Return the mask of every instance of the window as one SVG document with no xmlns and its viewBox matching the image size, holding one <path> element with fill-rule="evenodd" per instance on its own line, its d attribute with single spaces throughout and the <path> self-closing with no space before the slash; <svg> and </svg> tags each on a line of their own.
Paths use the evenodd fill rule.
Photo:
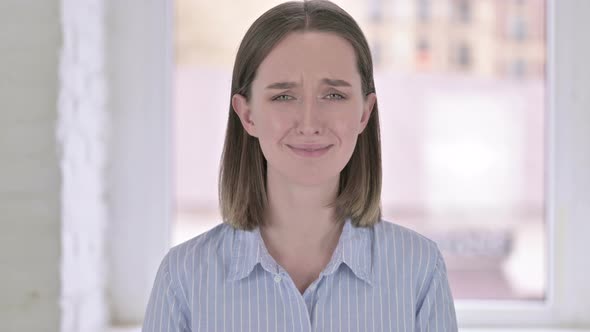
<svg viewBox="0 0 590 332">
<path fill-rule="evenodd" d="M 526 73 L 526 63 L 521 59 L 516 59 L 511 63 L 510 70 L 510 75 L 514 77 L 515 78 L 521 78 L 525 77 Z"/>
<path fill-rule="evenodd" d="M 527 37 L 527 28 L 526 23 L 523 17 L 518 15 L 516 15 L 510 20 L 509 21 L 509 35 L 513 39 L 520 42 L 524 41 Z"/>
<path fill-rule="evenodd" d="M 427 39 L 423 38 L 419 38 L 416 47 L 416 59 L 418 66 L 420 69 L 424 68 L 429 65 L 430 59 L 430 45 Z"/>
<path fill-rule="evenodd" d="M 457 68 L 462 69 L 468 69 L 471 65 L 472 59 L 471 53 L 471 49 L 468 44 L 464 43 L 460 43 L 456 48 L 455 50 L 455 54 L 454 61 Z"/>
<path fill-rule="evenodd" d="M 371 21 L 375 23 L 378 23 L 382 21 L 383 15 L 382 0 L 369 0 L 369 16 Z"/>
<path fill-rule="evenodd" d="M 471 20 L 472 11 L 471 4 L 471 0 L 454 0 L 453 6 L 454 4 L 453 11 L 454 17 L 457 22 L 465 23 L 469 23 Z"/>
<path fill-rule="evenodd" d="M 421 35 L 415 42 L 419 64 L 424 65 L 419 76 L 400 75 L 384 61 L 377 71 L 377 93 L 388 91 L 380 99 L 384 172 L 383 217 L 417 230 L 436 240 L 447 258 L 452 288 L 457 299 L 512 299 L 543 300 L 547 292 L 546 222 L 544 218 L 545 192 L 544 76 L 537 76 L 518 84 L 508 83 L 502 74 L 491 76 L 474 64 L 473 53 L 486 54 L 480 61 L 493 63 L 503 55 L 502 50 L 487 50 L 485 45 L 502 40 L 502 36 L 493 34 L 489 30 L 463 31 L 454 35 Z M 250 22 L 269 6 L 263 2 L 256 10 L 244 13 L 244 8 L 227 6 L 219 20 L 232 17 L 232 22 L 241 29 L 212 30 L 205 27 L 211 19 L 206 8 L 212 4 L 191 0 L 177 0 L 179 15 L 177 33 L 186 37 L 178 38 L 177 53 L 183 61 L 176 66 L 176 190 L 177 214 L 174 243 L 181 242 L 221 222 L 217 207 L 217 175 L 229 102 L 228 95 L 233 53 L 225 50 L 234 50 Z M 442 45 L 445 41 L 454 44 L 452 69 L 430 60 L 442 57 L 430 48 L 430 37 Z M 369 41 L 380 37 L 375 31 L 386 34 L 404 22 L 378 25 L 373 21 L 372 29 L 365 29 Z M 469 21 L 471 6 L 470 1 L 453 1 L 462 21 Z M 373 17 L 373 10 L 350 12 L 362 24 Z M 380 57 L 380 49 L 396 49 L 401 45 L 378 43 L 376 55 Z M 513 75 L 522 75 L 525 69 L 515 66 Z M 428 8 L 429 1 L 417 1 L 418 5 Z M 340 1 L 345 10 L 348 2 Z M 194 35 L 186 39 L 188 31 Z M 225 26 L 221 21 L 214 26 Z"/>
<path fill-rule="evenodd" d="M 417 18 L 418 22 L 427 23 L 431 18 L 431 7 L 432 5 L 430 0 L 416 0 L 416 4 Z"/>
<path fill-rule="evenodd" d="M 383 54 L 382 56 L 383 51 L 381 46 L 381 42 L 378 40 L 374 40 L 370 45 L 371 52 L 373 60 L 373 63 L 374 67 L 378 68 L 378 67 L 382 66 L 383 58 Z"/>
<path fill-rule="evenodd" d="M 590 223 L 586 222 L 590 213 L 590 206 L 582 200 L 590 196 L 590 180 L 588 156 L 590 136 L 587 90 L 588 85 L 587 64 L 590 53 L 582 31 L 590 30 L 590 8 L 574 1 L 548 1 L 548 66 L 546 71 L 548 79 L 543 88 L 548 97 L 535 98 L 540 103 L 532 108 L 548 106 L 546 123 L 538 127 L 546 128 L 546 143 L 545 200 L 541 215 L 547 219 L 544 251 L 547 256 L 546 293 L 543 301 L 497 301 L 457 300 L 458 321 L 462 327 L 544 327 L 590 327 L 590 320 L 587 310 L 590 306 L 587 281 L 590 277 L 590 268 L 583 260 L 583 253 L 590 251 L 587 235 L 590 231 Z M 138 317 L 143 311 L 157 265 L 164 253 L 167 240 L 169 193 L 166 184 L 173 172 L 158 162 L 166 158 L 170 149 L 165 146 L 167 121 L 171 118 L 166 101 L 171 96 L 168 76 L 173 72 L 167 61 L 171 59 L 173 36 L 168 33 L 171 15 L 168 4 L 158 2 L 151 6 L 134 7 L 116 1 L 107 21 L 118 26 L 117 33 L 108 35 L 112 50 L 108 55 L 111 64 L 115 63 L 117 75 L 108 83 L 118 92 L 111 97 L 114 113 L 114 142 L 122 153 L 112 163 L 110 171 L 121 184 L 114 189 L 113 198 L 141 196 L 141 204 L 114 204 L 111 228 L 116 232 L 108 244 L 111 250 L 110 265 L 117 265 L 108 281 L 111 291 L 116 290 L 111 311 L 120 317 Z M 463 246 L 467 250 L 479 252 L 478 243 L 486 242 L 486 250 L 496 254 L 503 251 L 507 242 L 503 236 L 489 234 Z M 407 128 L 394 133 L 405 151 L 415 151 L 411 138 L 419 128 L 406 124 Z M 421 190 L 420 182 L 408 181 L 412 191 L 405 191 L 403 197 L 389 196 L 399 200 L 415 201 Z M 412 221 L 422 215 L 409 209 L 397 208 L 394 221 Z M 397 172 L 411 169 L 403 152 L 400 157 L 388 155 L 388 164 L 398 167 Z M 460 252 L 452 237 L 437 237 L 441 245 Z M 152 91 L 158 91 L 157 103 L 145 103 L 145 96 Z M 198 229 L 175 233 L 191 237 L 207 227 L 199 225 Z M 145 31 L 133 28 L 138 25 L 150 27 L 150 38 L 144 38 Z M 142 182 L 164 190 L 141 191 Z M 538 159 L 526 157 L 527 163 L 543 165 Z M 139 152 L 133 155 L 132 165 L 124 150 Z M 394 109 L 409 108 L 412 104 L 396 104 Z M 225 79 L 218 79 L 214 85 L 228 84 Z M 215 66 L 204 73 L 216 74 Z M 223 95 L 212 98 L 228 98 L 225 90 Z M 138 105 L 147 106 L 137 113 Z M 452 71 L 443 66 L 440 72 Z M 397 86 L 405 88 L 405 80 Z M 235 27 L 242 34 L 244 27 Z M 141 321 L 129 318 L 128 323 Z M 501 122 L 501 116 L 497 116 L 495 122 Z M 485 76 L 487 72 L 481 71 L 478 75 Z M 223 102 L 224 113 L 228 106 Z M 438 95 L 436 88 L 431 95 Z M 224 118 L 217 125 L 225 124 Z M 572 93 L 580 98 L 571 98 Z"/>
</svg>

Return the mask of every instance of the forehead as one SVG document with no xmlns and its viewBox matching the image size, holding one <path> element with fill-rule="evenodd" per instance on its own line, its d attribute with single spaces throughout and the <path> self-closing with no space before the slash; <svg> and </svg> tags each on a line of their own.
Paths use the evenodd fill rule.
<svg viewBox="0 0 590 332">
<path fill-rule="evenodd" d="M 350 42 L 334 33 L 320 32 L 295 32 L 288 35 L 275 46 L 260 65 L 257 71 L 256 80 L 263 81 L 282 79 L 298 80 L 304 77 L 309 79 L 329 77 L 354 81 L 360 81 L 360 76 L 357 68 L 355 51 Z"/>
</svg>

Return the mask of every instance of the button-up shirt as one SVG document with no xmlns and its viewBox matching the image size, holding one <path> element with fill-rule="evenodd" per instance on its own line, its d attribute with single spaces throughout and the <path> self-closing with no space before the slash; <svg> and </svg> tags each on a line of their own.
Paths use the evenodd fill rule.
<svg viewBox="0 0 590 332">
<path fill-rule="evenodd" d="M 383 220 L 371 227 L 354 227 L 348 218 L 345 223 L 330 262 L 302 294 L 284 268 L 277 263 L 267 250 L 258 228 L 252 231 L 237 230 L 226 224 L 220 224 L 211 230 L 173 248 L 165 256 L 158 270 L 148 305 L 142 332 L 181 331 L 308 332 L 315 331 L 457 331 L 456 317 L 444 261 L 435 243 L 411 230 Z"/>
</svg>

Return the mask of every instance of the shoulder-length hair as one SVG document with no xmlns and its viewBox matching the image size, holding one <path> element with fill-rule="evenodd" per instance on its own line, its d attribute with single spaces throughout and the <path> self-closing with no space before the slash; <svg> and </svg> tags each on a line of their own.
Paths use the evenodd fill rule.
<svg viewBox="0 0 590 332">
<path fill-rule="evenodd" d="M 301 2 L 291 1 L 276 6 L 266 12 L 255 21 L 245 34 L 237 53 L 233 70 L 230 99 L 235 94 L 243 95 L 248 101 L 251 93 L 251 86 L 259 66 L 275 45 L 290 33 L 310 31 L 335 33 L 350 42 L 355 50 L 358 70 L 361 77 L 362 91 L 365 97 L 369 94 L 375 92 L 372 58 L 368 44 L 360 28 L 353 18 L 340 7 L 327 0 L 311 0 Z M 252 230 L 263 223 L 267 204 L 266 175 L 267 164 L 257 138 L 250 136 L 243 127 L 230 102 L 229 115 L 219 175 L 219 198 L 223 221 L 238 229 Z M 359 136 L 351 158 L 340 174 L 338 193 L 336 198 L 329 206 L 334 208 L 336 221 L 341 222 L 350 217 L 353 225 L 366 227 L 376 224 L 381 218 L 380 198 L 382 182 L 380 136 L 377 104 L 375 104 L 367 125 Z"/>
</svg>

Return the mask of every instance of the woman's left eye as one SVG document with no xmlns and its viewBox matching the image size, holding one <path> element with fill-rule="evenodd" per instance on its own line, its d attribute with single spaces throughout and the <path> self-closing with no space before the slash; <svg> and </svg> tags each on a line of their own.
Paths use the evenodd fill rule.
<svg viewBox="0 0 590 332">
<path fill-rule="evenodd" d="M 293 97 L 288 95 L 279 95 L 274 97 L 270 100 L 275 101 L 287 101 L 293 99 Z"/>
<path fill-rule="evenodd" d="M 334 99 L 339 100 L 344 99 L 346 98 L 342 95 L 337 93 L 331 93 L 326 96 L 327 99 Z"/>
</svg>

